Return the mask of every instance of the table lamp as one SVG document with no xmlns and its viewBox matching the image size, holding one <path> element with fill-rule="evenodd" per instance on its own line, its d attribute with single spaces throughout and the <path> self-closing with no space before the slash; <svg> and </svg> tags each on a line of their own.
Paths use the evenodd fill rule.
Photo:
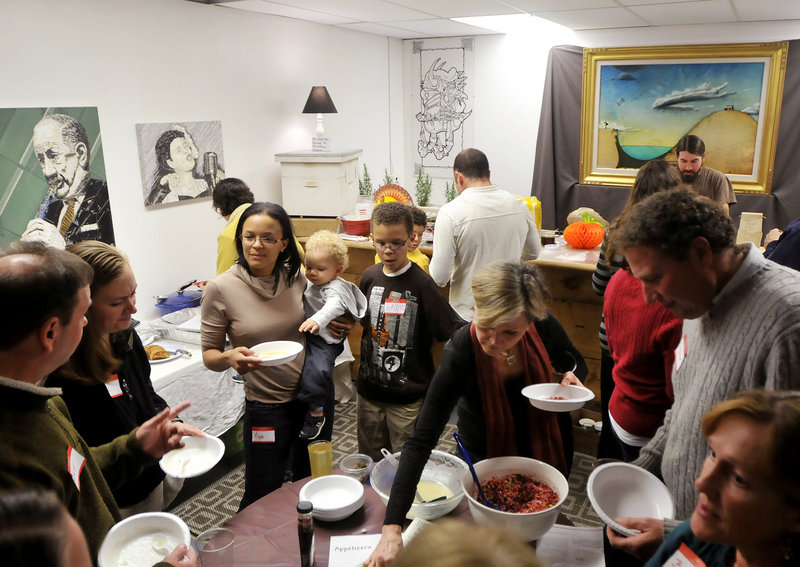
<svg viewBox="0 0 800 567">
<path fill-rule="evenodd" d="M 322 113 L 337 113 L 337 110 L 325 86 L 313 86 L 309 95 L 302 113 L 317 113 L 317 125 L 315 135 L 312 139 L 312 147 L 313 151 L 329 151 L 329 140 L 324 135 L 324 130 L 322 120 Z"/>
</svg>

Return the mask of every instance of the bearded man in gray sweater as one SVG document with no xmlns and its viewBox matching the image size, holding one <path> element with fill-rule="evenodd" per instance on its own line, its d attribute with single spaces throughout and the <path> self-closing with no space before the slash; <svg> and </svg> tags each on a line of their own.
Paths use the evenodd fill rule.
<svg viewBox="0 0 800 567">
<path fill-rule="evenodd" d="M 675 519 L 682 520 L 690 516 L 697 502 L 695 483 L 709 449 L 699 427 L 702 416 L 714 404 L 746 389 L 800 390 L 800 277 L 800 273 L 767 260 L 751 242 L 736 246 L 732 222 L 720 207 L 708 199 L 697 195 L 687 186 L 654 195 L 640 203 L 613 233 L 619 250 L 623 250 L 633 275 L 642 282 L 643 291 L 648 304 L 657 301 L 684 320 L 681 340 L 677 348 L 672 376 L 674 402 L 662 425 L 634 463 L 663 478 L 676 504 Z M 641 531 L 639 535 L 623 538 L 608 530 L 610 544 L 640 558 L 647 558 L 661 542 L 666 525 L 659 519 L 628 518 L 619 523 Z"/>
</svg>

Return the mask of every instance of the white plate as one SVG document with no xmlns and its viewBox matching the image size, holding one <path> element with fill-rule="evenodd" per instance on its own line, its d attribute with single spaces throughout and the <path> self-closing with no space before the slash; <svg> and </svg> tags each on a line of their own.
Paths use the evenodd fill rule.
<svg viewBox="0 0 800 567">
<path fill-rule="evenodd" d="M 565 386 L 555 383 L 529 385 L 522 389 L 522 394 L 527 397 L 532 405 L 537 408 L 542 410 L 554 412 L 565 412 L 574 411 L 581 408 L 586 402 L 591 400 L 595 397 L 593 392 L 587 388 L 580 386 L 573 385 Z M 565 398 L 563 399 L 550 399 L 555 397 Z"/>
<path fill-rule="evenodd" d="M 150 364 L 157 364 L 167 362 L 175 359 L 183 355 L 175 349 L 183 349 L 184 347 L 173 343 L 163 342 L 158 342 L 157 345 L 162 347 L 167 351 L 171 353 L 169 357 L 161 359 L 155 360 L 149 360 Z"/>
<path fill-rule="evenodd" d="M 160 561 L 180 543 L 190 545 L 190 533 L 187 525 L 178 517 L 172 514 L 160 512 L 152 512 L 135 515 L 121 521 L 110 529 L 101 546 L 98 555 L 98 567 L 118 567 L 124 560 L 130 565 L 152 565 Z"/>
<path fill-rule="evenodd" d="M 251 349 L 262 359 L 261 366 L 272 366 L 284 364 L 292 361 L 303 349 L 303 344 L 292 341 L 271 341 L 254 345 Z"/>
<path fill-rule="evenodd" d="M 181 437 L 185 447 L 170 451 L 160 459 L 159 464 L 164 472 L 176 478 L 189 478 L 198 476 L 207 472 L 219 462 L 224 454 L 225 448 L 224 443 L 216 437 L 208 435 L 204 437 L 197 437 L 187 436 Z"/>
<path fill-rule="evenodd" d="M 613 517 L 644 517 L 662 519 L 672 518 L 674 511 L 674 505 L 668 489 L 657 477 L 644 469 L 628 463 L 614 462 L 602 465 L 593 470 L 587 481 L 587 494 L 592 506 L 599 517 L 615 531 L 623 535 L 630 536 L 641 533 L 637 530 L 626 528 L 614 521 Z"/>
</svg>

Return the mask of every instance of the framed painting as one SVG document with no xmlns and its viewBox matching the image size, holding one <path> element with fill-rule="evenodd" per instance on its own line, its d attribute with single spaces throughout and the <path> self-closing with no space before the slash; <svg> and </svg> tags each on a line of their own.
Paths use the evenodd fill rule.
<svg viewBox="0 0 800 567">
<path fill-rule="evenodd" d="M 736 192 L 766 194 L 770 191 L 783 89 L 788 42 L 771 43 L 700 45 L 585 49 L 583 59 L 580 177 L 583 184 L 631 186 L 640 166 L 649 160 L 659 158 L 675 161 L 675 145 L 684 135 L 693 134 L 703 139 L 706 149 L 705 165 L 726 173 Z"/>
</svg>

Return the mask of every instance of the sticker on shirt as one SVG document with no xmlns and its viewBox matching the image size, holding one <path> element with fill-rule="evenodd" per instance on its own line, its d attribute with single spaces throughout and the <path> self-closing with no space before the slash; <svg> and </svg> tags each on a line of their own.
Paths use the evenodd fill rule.
<svg viewBox="0 0 800 567">
<path fill-rule="evenodd" d="M 123 393 L 118 375 L 115 374 L 110 381 L 105 384 L 111 398 L 115 398 L 121 396 Z"/>
<path fill-rule="evenodd" d="M 396 315 L 401 316 L 405 313 L 406 307 L 406 299 L 386 298 L 384 305 L 384 315 Z"/>
<path fill-rule="evenodd" d="M 682 543 L 679 549 L 663 563 L 663 567 L 706 567 L 706 563 L 702 560 L 684 543 Z"/>
<path fill-rule="evenodd" d="M 252 427 L 252 443 L 275 443 L 275 429 L 271 427 Z"/>
<path fill-rule="evenodd" d="M 68 471 L 72 478 L 72 479 L 79 491 L 81 490 L 81 478 L 80 478 L 86 459 L 70 445 L 67 451 L 67 461 Z"/>
<path fill-rule="evenodd" d="M 687 347 L 686 334 L 682 334 L 681 339 L 674 352 L 673 373 L 677 373 L 685 358 L 687 354 Z"/>
</svg>

